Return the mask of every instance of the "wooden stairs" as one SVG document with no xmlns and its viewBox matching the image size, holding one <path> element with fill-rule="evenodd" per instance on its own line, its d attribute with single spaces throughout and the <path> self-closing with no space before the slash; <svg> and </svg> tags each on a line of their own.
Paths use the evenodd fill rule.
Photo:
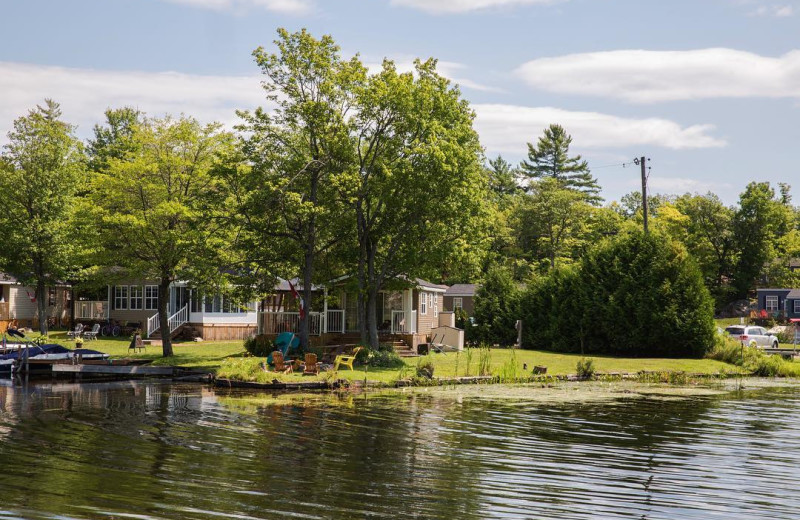
<svg viewBox="0 0 800 520">
<path fill-rule="evenodd" d="M 406 343 L 400 336 L 388 334 L 379 336 L 379 342 L 383 345 L 390 344 L 399 357 L 403 358 L 418 357 L 417 351 Z M 361 336 L 357 333 L 347 333 L 338 335 L 328 341 L 327 345 L 355 345 L 361 342 Z"/>
</svg>

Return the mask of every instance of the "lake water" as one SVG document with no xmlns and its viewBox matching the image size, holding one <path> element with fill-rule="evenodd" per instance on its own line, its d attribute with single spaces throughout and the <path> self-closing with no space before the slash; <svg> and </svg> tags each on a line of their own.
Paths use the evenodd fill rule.
<svg viewBox="0 0 800 520">
<path fill-rule="evenodd" d="M 0 518 L 181 518 L 213 519 L 226 518 L 462 518 L 778 519 L 800 517 L 800 388 L 775 388 L 682 399 L 644 398 L 577 404 L 515 402 L 414 394 L 327 396 L 298 401 L 261 401 L 252 394 L 221 394 L 197 385 L 118 383 L 52 386 L 0 387 Z"/>
</svg>

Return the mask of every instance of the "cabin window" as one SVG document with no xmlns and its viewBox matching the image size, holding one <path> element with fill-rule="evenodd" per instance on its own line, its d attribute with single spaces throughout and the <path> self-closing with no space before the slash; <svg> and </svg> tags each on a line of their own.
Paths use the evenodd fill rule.
<svg viewBox="0 0 800 520">
<path fill-rule="evenodd" d="M 51 306 L 55 306 L 56 302 L 56 289 L 52 287 L 48 289 L 48 305 Z"/>
<path fill-rule="evenodd" d="M 128 310 L 128 286 L 115 286 L 114 291 L 114 299 L 115 309 L 120 310 Z"/>
<path fill-rule="evenodd" d="M 777 295 L 767 295 L 766 298 L 766 303 L 765 307 L 767 311 L 775 311 L 779 310 L 778 297 Z"/>
<path fill-rule="evenodd" d="M 424 292 L 420 292 L 420 314 L 423 315 L 427 315 L 427 300 L 428 294 Z"/>
<path fill-rule="evenodd" d="M 146 310 L 157 310 L 158 306 L 159 287 L 155 285 L 147 285 L 144 289 L 144 304 Z"/>
<path fill-rule="evenodd" d="M 800 299 L 795 299 L 793 302 L 794 313 L 796 313 L 796 314 L 800 313 Z"/>
<path fill-rule="evenodd" d="M 461 309 L 463 309 L 463 298 L 459 297 L 454 297 L 453 300 L 453 310 L 455 311 Z"/>
<path fill-rule="evenodd" d="M 142 286 L 133 286 L 133 285 L 129 287 L 130 297 L 130 310 L 141 310 L 143 307 L 143 293 Z"/>
<path fill-rule="evenodd" d="M 431 297 L 432 300 L 433 314 L 434 317 L 438 317 L 438 295 L 436 294 L 432 294 Z"/>
</svg>

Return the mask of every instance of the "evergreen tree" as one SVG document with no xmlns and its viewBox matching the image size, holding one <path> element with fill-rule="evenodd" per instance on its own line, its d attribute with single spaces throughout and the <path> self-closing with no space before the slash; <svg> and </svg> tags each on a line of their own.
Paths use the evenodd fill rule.
<svg viewBox="0 0 800 520">
<path fill-rule="evenodd" d="M 569 157 L 569 147 L 573 139 L 561 125 L 553 124 L 544 130 L 544 135 L 540 137 L 536 146 L 528 142 L 528 161 L 522 161 L 520 168 L 523 174 L 531 179 L 553 178 L 559 181 L 563 187 L 584 193 L 588 202 L 596 205 L 604 200 L 599 196 L 600 188 L 596 178 L 592 177 L 587 162 L 578 155 Z"/>
</svg>

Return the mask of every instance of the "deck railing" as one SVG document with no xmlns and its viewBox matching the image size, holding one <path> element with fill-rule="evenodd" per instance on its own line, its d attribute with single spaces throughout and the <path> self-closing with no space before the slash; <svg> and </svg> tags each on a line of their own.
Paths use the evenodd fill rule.
<svg viewBox="0 0 800 520">
<path fill-rule="evenodd" d="M 75 318 L 79 320 L 94 320 L 99 321 L 108 319 L 109 315 L 109 306 L 108 301 L 103 300 L 99 301 L 75 301 Z"/>
<path fill-rule="evenodd" d="M 393 310 L 391 316 L 391 334 L 408 334 L 416 332 L 416 322 L 415 324 L 416 313 L 412 311 L 411 313 L 406 313 L 406 311 L 399 311 Z"/>
<path fill-rule="evenodd" d="M 258 313 L 258 334 L 279 334 L 285 332 L 299 333 L 300 327 L 300 317 L 299 312 L 269 311 L 263 311 Z M 318 312 L 313 312 L 308 314 L 309 324 L 309 334 L 317 336 L 322 333 L 324 320 L 322 314 Z"/>
<path fill-rule="evenodd" d="M 323 332 L 345 333 L 345 310 L 328 310 L 327 313 L 325 322 Z"/>
</svg>

